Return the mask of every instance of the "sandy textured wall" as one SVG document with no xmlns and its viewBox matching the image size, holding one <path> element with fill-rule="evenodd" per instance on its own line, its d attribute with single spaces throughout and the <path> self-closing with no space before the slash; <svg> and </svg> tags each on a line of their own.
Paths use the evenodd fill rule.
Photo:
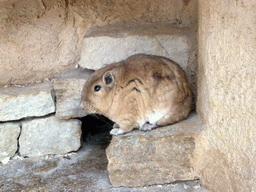
<svg viewBox="0 0 256 192">
<path fill-rule="evenodd" d="M 97 0 L 93 1 L 87 0 L 2 0 L 0 6 L 0 84 L 21 84 L 28 83 L 50 77 L 68 68 L 73 68 L 80 59 L 81 43 L 84 35 L 89 28 L 93 26 L 97 26 L 129 20 L 134 20 L 161 21 L 170 23 L 174 26 L 187 27 L 195 26 L 197 21 L 197 0 L 173 0 L 169 1 L 163 0 L 156 1 L 152 0 Z"/>
<path fill-rule="evenodd" d="M 197 110 L 205 122 L 207 126 L 202 138 L 202 146 L 198 146 L 199 158 L 198 168 L 200 168 L 201 180 L 204 184 L 214 191 L 256 191 L 256 103 L 256 56 L 255 52 L 256 48 L 256 2 L 244 0 L 236 1 L 224 1 L 222 0 L 210 1 L 199 0 L 199 78 Z"/>
</svg>

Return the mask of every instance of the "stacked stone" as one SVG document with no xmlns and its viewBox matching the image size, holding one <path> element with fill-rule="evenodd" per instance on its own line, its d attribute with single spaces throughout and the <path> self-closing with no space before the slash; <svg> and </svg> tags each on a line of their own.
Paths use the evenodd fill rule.
<svg viewBox="0 0 256 192">
<path fill-rule="evenodd" d="M 79 107 L 82 87 L 86 80 L 92 72 L 92 70 L 76 69 L 67 72 L 58 77 L 54 78 L 51 82 L 47 81 L 29 86 L 12 86 L 0 89 L 0 161 L 8 159 L 18 153 L 22 156 L 34 156 L 50 154 L 60 154 L 78 150 L 81 146 L 81 121 L 76 117 L 81 117 L 87 114 L 84 110 Z"/>
<path fill-rule="evenodd" d="M 21 88 L 11 87 L 0 90 L 0 159 L 12 157 L 17 151 L 23 156 L 29 156 L 65 153 L 78 150 L 81 145 L 80 139 L 81 135 L 81 122 L 76 118 L 88 115 L 80 106 L 81 92 L 85 81 L 93 71 L 81 68 L 68 71 L 48 82 Z M 108 168 L 111 183 L 115 186 L 126 186 L 130 187 L 169 183 L 181 180 L 189 180 L 197 178 L 192 165 L 195 147 L 199 136 L 201 125 L 195 114 L 191 114 L 188 120 L 166 127 L 147 132 L 135 131 L 119 136 L 114 136 L 107 150 Z M 97 69 L 106 64 L 120 61 L 133 54 L 142 53 L 165 56 L 180 64 L 187 75 L 189 82 L 195 91 L 195 72 L 196 68 L 195 57 L 196 48 L 191 37 L 191 31 L 187 29 L 175 29 L 161 24 L 147 25 L 126 23 L 110 26 L 99 27 L 88 31 L 83 41 L 83 49 L 79 63 L 83 68 Z"/>
</svg>

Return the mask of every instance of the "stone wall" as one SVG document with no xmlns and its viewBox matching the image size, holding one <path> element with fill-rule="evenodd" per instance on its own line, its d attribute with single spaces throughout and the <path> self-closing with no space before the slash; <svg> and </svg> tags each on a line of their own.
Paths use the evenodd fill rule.
<svg viewBox="0 0 256 192">
<path fill-rule="evenodd" d="M 162 0 L 158 1 L 146 0 L 96 0 L 94 1 L 84 0 L 2 0 L 0 8 L 0 85 L 11 84 L 26 84 L 52 77 L 70 68 L 74 68 L 80 59 L 82 43 L 85 33 L 92 27 L 101 26 L 120 22 L 131 21 L 166 22 L 177 27 L 192 27 L 196 26 L 197 20 L 197 1 L 184 0 L 170 1 Z"/>
<path fill-rule="evenodd" d="M 93 71 L 94 70 L 80 69 L 74 69 L 66 72 L 59 76 L 53 78 L 51 82 L 49 80 L 43 82 L 25 86 L 6 86 L 0 89 L 0 162 L 6 163 L 12 157 L 16 155 L 27 157 L 52 154 L 62 154 L 78 150 L 81 146 L 81 138 L 82 132 L 81 127 L 82 123 L 78 118 L 87 115 L 87 112 L 85 111 L 79 106 L 81 98 L 81 91 L 86 80 Z"/>
<path fill-rule="evenodd" d="M 255 52 L 256 48 L 256 5 L 255 1 L 224 1 L 220 0 L 214 1 L 208 1 L 200 0 L 199 5 L 199 51 L 198 92 L 197 111 L 205 122 L 207 128 L 204 132 L 198 146 L 197 165 L 199 169 L 201 182 L 213 191 L 256 191 L 256 131 L 255 127 L 256 123 L 256 64 L 256 56 Z"/>
<path fill-rule="evenodd" d="M 166 56 L 180 64 L 186 72 L 194 90 L 196 89 L 196 48 L 195 33 L 197 22 L 197 1 L 178 0 L 178 1 L 126 0 L 91 1 L 85 0 L 57 0 L 53 1 L 47 0 L 3 0 L 0 6 L 0 124 L 1 147 L 0 152 L 0 160 L 11 157 L 16 153 L 25 156 L 31 156 L 48 154 L 65 153 L 80 148 L 81 122 L 77 119 L 88 114 L 79 106 L 82 86 L 91 72 L 85 71 L 82 68 L 75 70 L 75 66 L 80 65 L 85 68 L 97 69 L 106 63 L 118 61 L 136 53 L 146 53 Z M 53 141 L 60 143 L 60 145 L 54 145 Z M 106 46 L 102 46 L 102 40 Z M 8 145 L 11 141 L 12 145 Z"/>
</svg>

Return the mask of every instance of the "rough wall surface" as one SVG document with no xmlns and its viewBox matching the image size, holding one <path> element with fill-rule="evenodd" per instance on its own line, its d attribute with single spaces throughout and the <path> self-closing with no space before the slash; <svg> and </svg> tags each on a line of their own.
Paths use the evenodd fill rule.
<svg viewBox="0 0 256 192">
<path fill-rule="evenodd" d="M 81 45 L 84 36 L 88 29 L 94 26 L 100 26 L 118 22 L 143 20 L 151 22 L 158 21 L 165 21 L 177 27 L 192 27 L 196 25 L 197 19 L 197 1 L 183 0 L 174 0 L 170 1 L 162 0 L 158 1 L 148 0 L 97 0 L 95 1 L 83 0 L 2 0 L 0 7 L 0 84 L 24 84 L 50 77 L 54 75 L 59 74 L 68 68 L 73 68 L 80 59 Z"/>
<path fill-rule="evenodd" d="M 67 153 L 71 151 L 77 151 L 81 146 L 81 121 L 77 119 L 65 120 L 61 120 L 57 118 L 53 115 L 46 118 L 40 118 L 29 120 L 22 122 L 22 127 L 21 134 L 19 140 L 19 152 L 21 156 L 39 156 L 41 155 Z"/>
<path fill-rule="evenodd" d="M 199 66 L 198 93 L 197 111 L 205 121 L 207 128 L 203 134 L 201 142 L 202 146 L 198 147 L 198 167 L 200 167 L 201 181 L 213 191 L 256 191 L 256 131 L 255 127 L 256 123 L 256 56 L 255 52 L 256 48 L 256 2 L 243 0 L 237 1 L 205 1 L 201 0 L 199 3 Z"/>
<path fill-rule="evenodd" d="M 6 158 L 14 156 L 18 148 L 18 138 L 20 134 L 20 124 L 18 123 L 3 123 L 1 124 L 0 125 L 0 162 L 4 160 Z"/>
<path fill-rule="evenodd" d="M 50 82 L 45 82 L 38 84 L 34 84 L 28 87 L 18 87 L 12 86 L 4 88 L 0 88 L 0 122 L 18 120 L 23 118 L 32 117 L 45 116 L 51 113 L 55 113 L 55 102 L 54 104 L 55 97 L 53 93 L 53 87 Z"/>
</svg>

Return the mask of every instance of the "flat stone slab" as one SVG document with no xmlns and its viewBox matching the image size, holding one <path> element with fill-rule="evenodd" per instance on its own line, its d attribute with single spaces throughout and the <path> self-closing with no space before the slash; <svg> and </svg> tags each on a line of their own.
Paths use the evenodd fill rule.
<svg viewBox="0 0 256 192">
<path fill-rule="evenodd" d="M 51 81 L 53 85 L 56 97 L 56 117 L 60 118 L 61 119 L 67 119 L 86 116 L 88 114 L 84 109 L 80 107 L 81 95 L 83 94 L 81 94 L 84 84 L 88 78 L 94 71 L 94 70 L 80 68 L 78 69 L 73 69 L 66 72 L 59 76 L 52 79 Z"/>
<path fill-rule="evenodd" d="M 135 131 L 122 135 L 117 136 L 113 136 L 112 140 L 106 151 L 108 162 L 108 168 L 110 180 L 113 186 L 117 187 L 122 186 L 132 187 L 139 186 L 145 186 L 149 185 L 171 183 L 176 181 L 189 180 L 193 180 L 197 178 L 192 167 L 191 163 L 194 153 L 196 136 L 198 138 L 202 125 L 195 113 L 191 113 L 189 118 L 178 123 L 165 127 L 156 129 L 149 132 Z"/>
<path fill-rule="evenodd" d="M 189 53 L 192 49 L 190 39 L 185 28 L 174 28 L 168 25 L 147 23 L 131 23 L 127 22 L 127 23 L 105 26 L 91 29 L 85 36 L 83 42 L 83 50 L 81 54 L 81 59 L 79 63 L 82 67 L 97 69 L 101 67 L 105 64 L 121 61 L 129 56 L 139 53 L 144 53 L 164 56 L 169 58 L 180 64 L 183 69 L 185 69 L 192 63 L 188 63 L 189 59 Z"/>
<path fill-rule="evenodd" d="M 105 153 L 105 149 L 109 142 L 109 131 L 102 134 L 102 129 L 100 134 L 92 135 L 88 136 L 84 145 L 78 152 L 64 155 L 51 155 L 36 157 L 26 158 L 22 160 L 11 160 L 8 164 L 2 165 L 0 162 L 0 191 L 3 192 L 17 191 L 44 192 L 90 192 L 210 192 L 202 188 L 199 181 L 189 181 L 172 184 L 159 185 L 135 188 L 123 187 L 116 188 L 111 185 L 108 178 L 107 167 L 107 159 Z"/>
<path fill-rule="evenodd" d="M 21 134 L 19 140 L 19 146 L 20 144 L 19 152 L 21 156 L 37 156 L 49 154 L 63 154 L 72 151 L 77 151 L 81 146 L 81 133 L 82 135 L 81 126 L 81 121 L 77 119 L 65 120 L 61 120 L 57 118 L 53 115 L 49 117 L 39 118 L 25 121 L 21 123 L 22 125 L 22 129 Z"/>
<path fill-rule="evenodd" d="M 30 86 L 18 87 L 13 86 L 5 88 L 0 89 L 0 121 L 8 121 L 17 120 L 28 117 L 33 117 L 44 116 L 51 113 L 55 112 L 55 105 L 54 101 L 53 88 L 50 82 L 44 82 L 42 83 L 34 84 Z"/>
<path fill-rule="evenodd" d="M 18 148 L 18 139 L 20 132 L 20 125 L 17 123 L 0 123 L 0 161 L 4 160 L 4 159 L 9 157 L 13 157 Z"/>
</svg>

